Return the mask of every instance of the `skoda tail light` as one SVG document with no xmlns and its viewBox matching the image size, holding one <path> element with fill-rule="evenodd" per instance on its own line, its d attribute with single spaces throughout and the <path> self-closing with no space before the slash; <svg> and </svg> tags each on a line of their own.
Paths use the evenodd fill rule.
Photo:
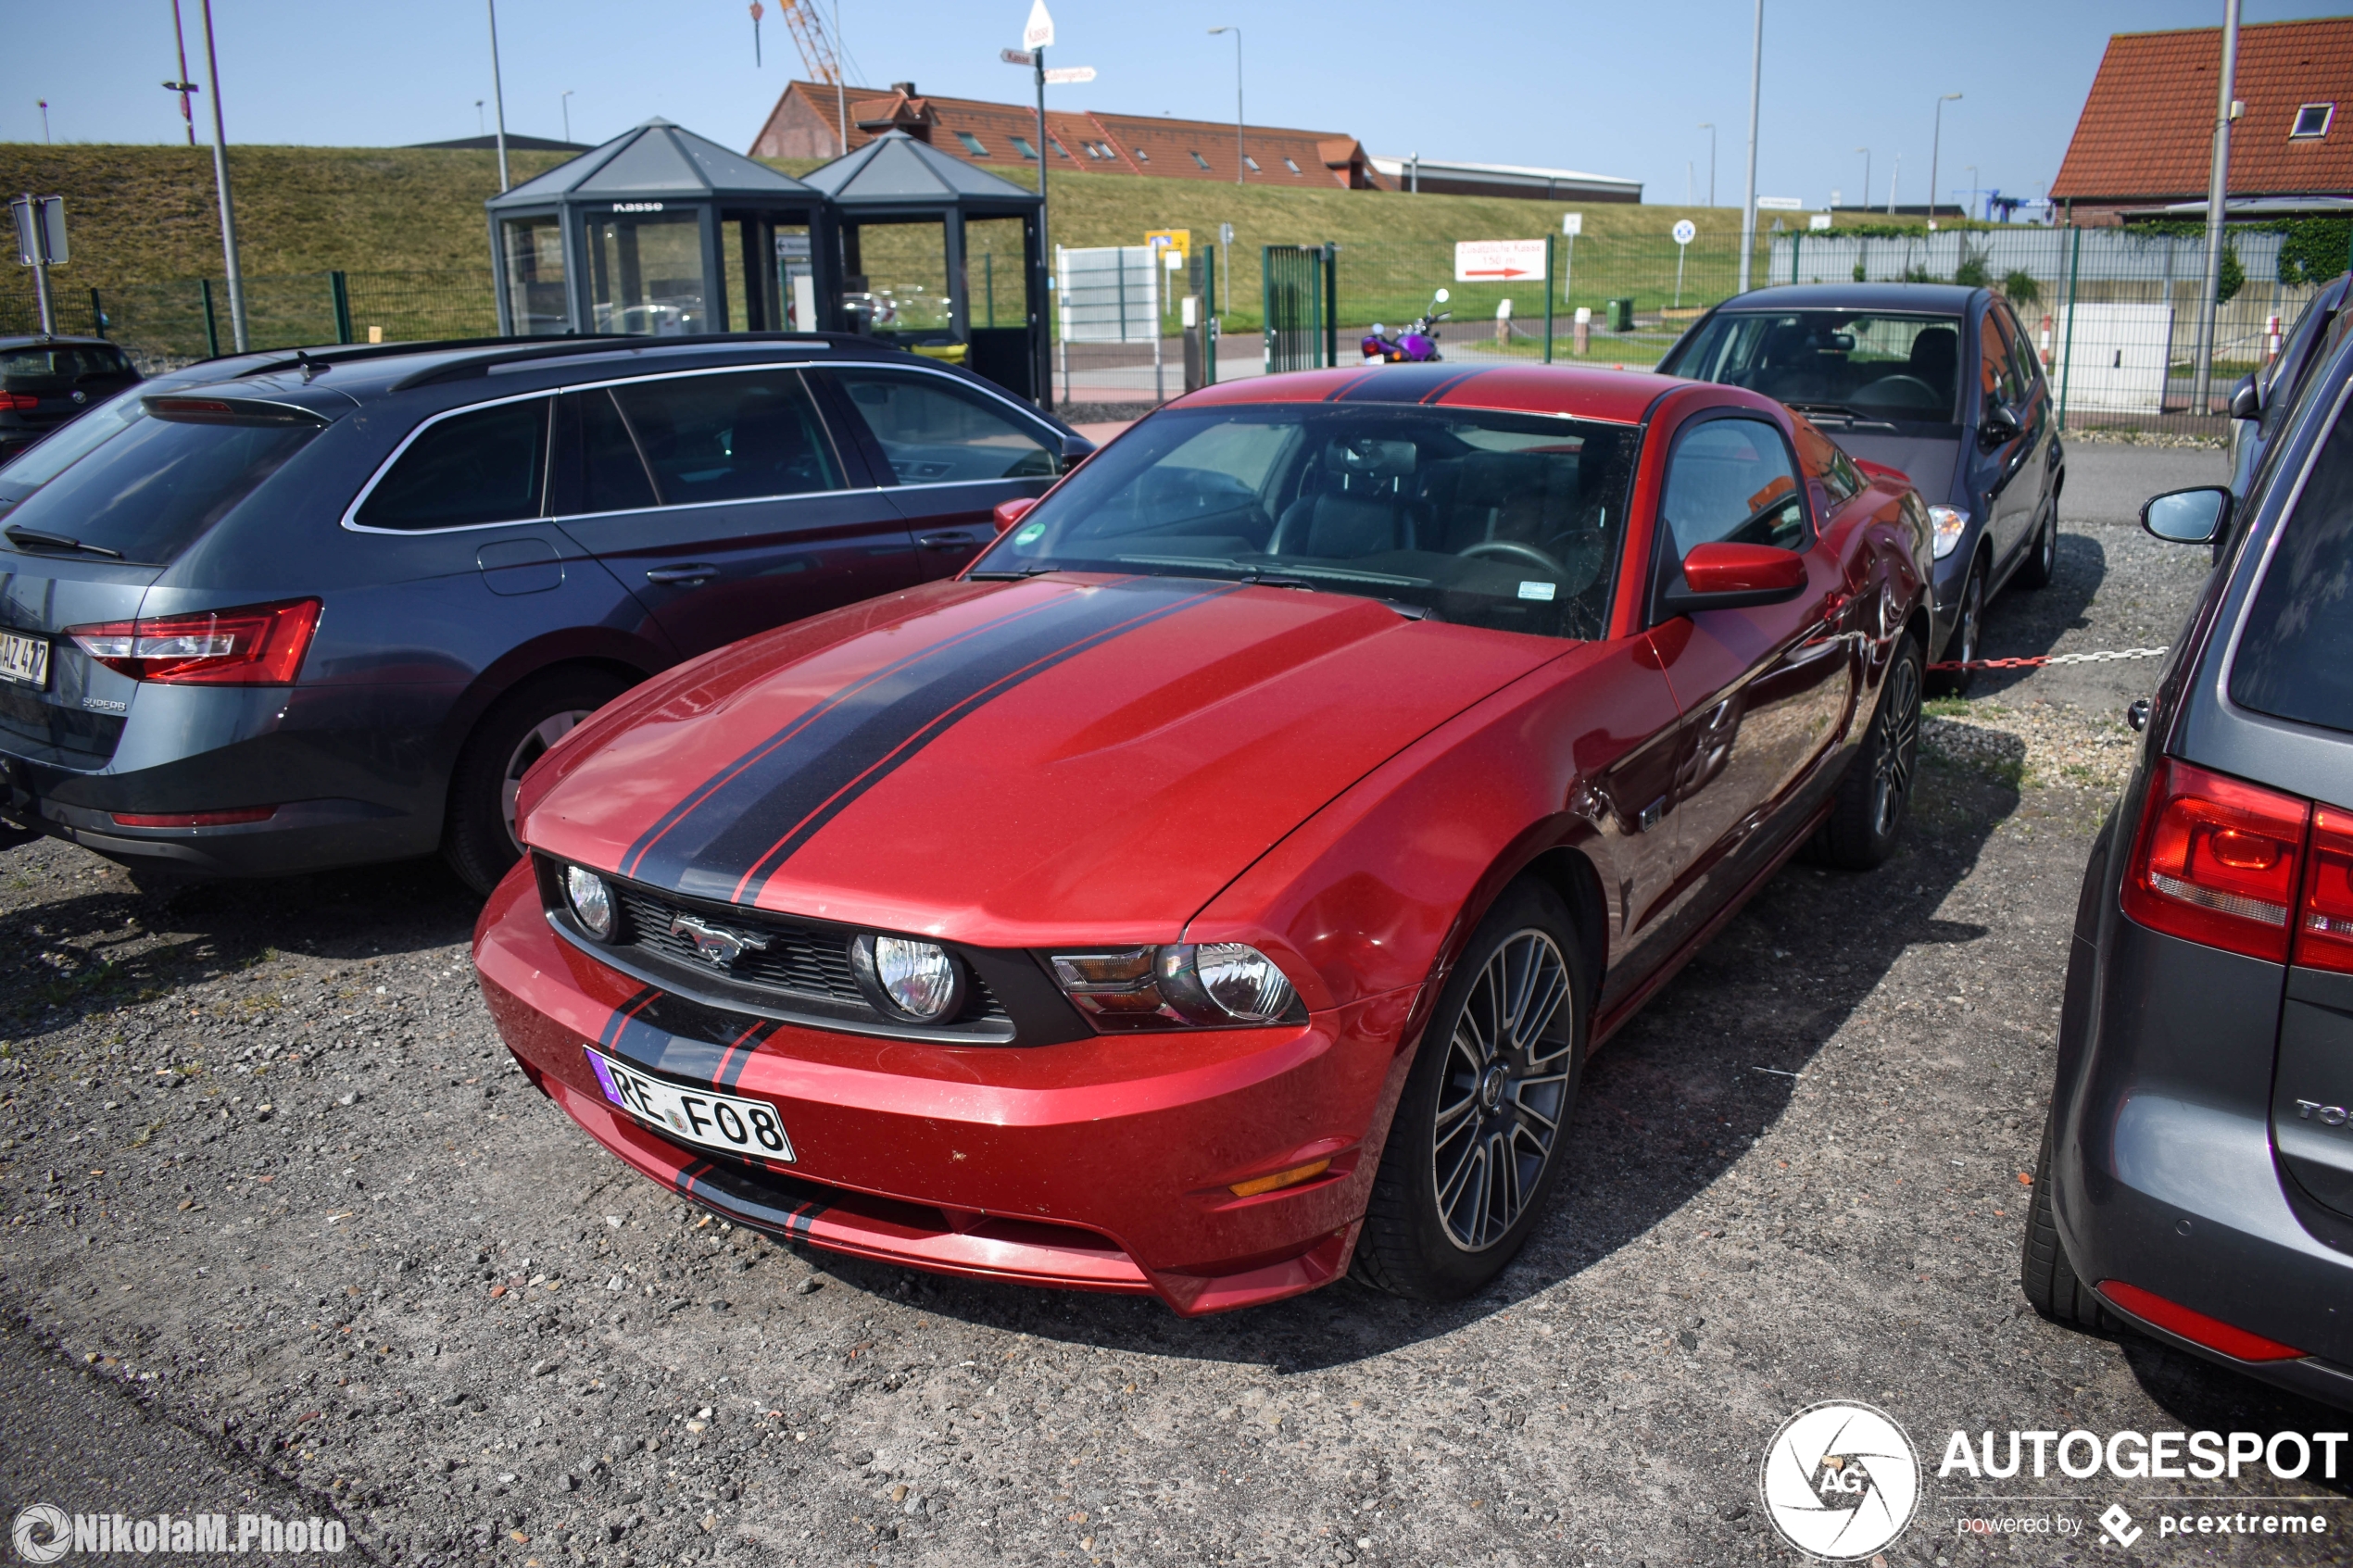
<svg viewBox="0 0 2353 1568">
<path fill-rule="evenodd" d="M 2298 965 L 2353 973 L 2353 813 L 2325 805 L 2315 809 L 2295 935 L 2294 960 Z"/>
<path fill-rule="evenodd" d="M 2277 963 L 2289 960 L 2292 912 L 2297 900 L 2298 872 L 2311 811 L 2306 801 L 2168 759 L 2158 762 L 2122 892 L 2123 910 L 2138 922 L 2170 935 Z"/>
<path fill-rule="evenodd" d="M 150 683 L 248 685 L 290 685 L 297 676 L 321 615 L 321 600 L 309 598 L 231 609 L 69 628 L 67 634 L 92 659 L 133 679 Z"/>
</svg>

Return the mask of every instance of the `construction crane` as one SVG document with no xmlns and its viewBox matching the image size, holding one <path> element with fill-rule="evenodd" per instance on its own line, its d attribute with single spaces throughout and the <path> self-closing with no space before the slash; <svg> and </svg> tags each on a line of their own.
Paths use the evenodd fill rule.
<svg viewBox="0 0 2353 1568">
<path fill-rule="evenodd" d="M 837 47 L 812 0 L 777 0 L 782 20 L 791 33 L 812 81 L 832 86 L 842 82 L 840 63 Z M 756 21 L 759 8 L 756 4 L 753 8 Z"/>
</svg>

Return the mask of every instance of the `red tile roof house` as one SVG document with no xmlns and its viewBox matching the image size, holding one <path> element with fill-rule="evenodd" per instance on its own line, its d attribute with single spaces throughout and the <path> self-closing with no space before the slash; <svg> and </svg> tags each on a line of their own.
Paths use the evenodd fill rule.
<svg viewBox="0 0 2353 1568">
<path fill-rule="evenodd" d="M 749 150 L 756 157 L 831 158 L 895 129 L 984 168 L 1009 169 L 1037 162 L 1035 110 L 1029 107 L 918 94 L 912 82 L 895 82 L 888 93 L 794 80 L 789 83 Z M 1236 176 L 1237 140 L 1234 123 L 1048 109 L 1053 172 L 1124 172 L 1233 183 Z M 1308 188 L 1390 189 L 1354 138 L 1342 133 L 1245 125 L 1240 148 L 1244 182 Z M 848 120 L 848 146 L 839 132 Z"/>
<path fill-rule="evenodd" d="M 2222 41 L 2220 28 L 2112 35 L 2050 195 L 2082 225 L 2115 224 L 2125 211 L 2206 200 Z M 2353 196 L 2353 17 L 2242 26 L 2233 90 L 2246 109 L 2233 128 L 2227 188 L 2231 203 Z"/>
</svg>

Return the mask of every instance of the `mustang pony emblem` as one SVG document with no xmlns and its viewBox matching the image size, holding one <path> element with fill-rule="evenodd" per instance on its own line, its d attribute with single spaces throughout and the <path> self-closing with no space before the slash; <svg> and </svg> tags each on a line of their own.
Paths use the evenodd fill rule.
<svg viewBox="0 0 2353 1568">
<path fill-rule="evenodd" d="M 769 938 L 709 923 L 692 915 L 682 914 L 673 918 L 669 928 L 671 935 L 689 937 L 698 957 L 719 968 L 729 968 L 747 950 L 765 950 L 769 944 Z"/>
</svg>

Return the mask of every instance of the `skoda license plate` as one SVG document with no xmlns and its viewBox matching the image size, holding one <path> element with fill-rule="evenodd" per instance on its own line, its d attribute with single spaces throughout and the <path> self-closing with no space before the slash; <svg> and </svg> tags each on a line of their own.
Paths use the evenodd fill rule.
<svg viewBox="0 0 2353 1568">
<path fill-rule="evenodd" d="M 51 646 L 46 639 L 15 633 L 0 632 L 0 677 L 13 683 L 39 689 L 46 689 Z"/>
<path fill-rule="evenodd" d="M 679 1140 L 738 1155 L 791 1163 L 796 1158 L 774 1106 L 767 1102 L 686 1087 L 658 1080 L 589 1047 L 585 1052 L 606 1097 L 614 1105 Z"/>
</svg>

